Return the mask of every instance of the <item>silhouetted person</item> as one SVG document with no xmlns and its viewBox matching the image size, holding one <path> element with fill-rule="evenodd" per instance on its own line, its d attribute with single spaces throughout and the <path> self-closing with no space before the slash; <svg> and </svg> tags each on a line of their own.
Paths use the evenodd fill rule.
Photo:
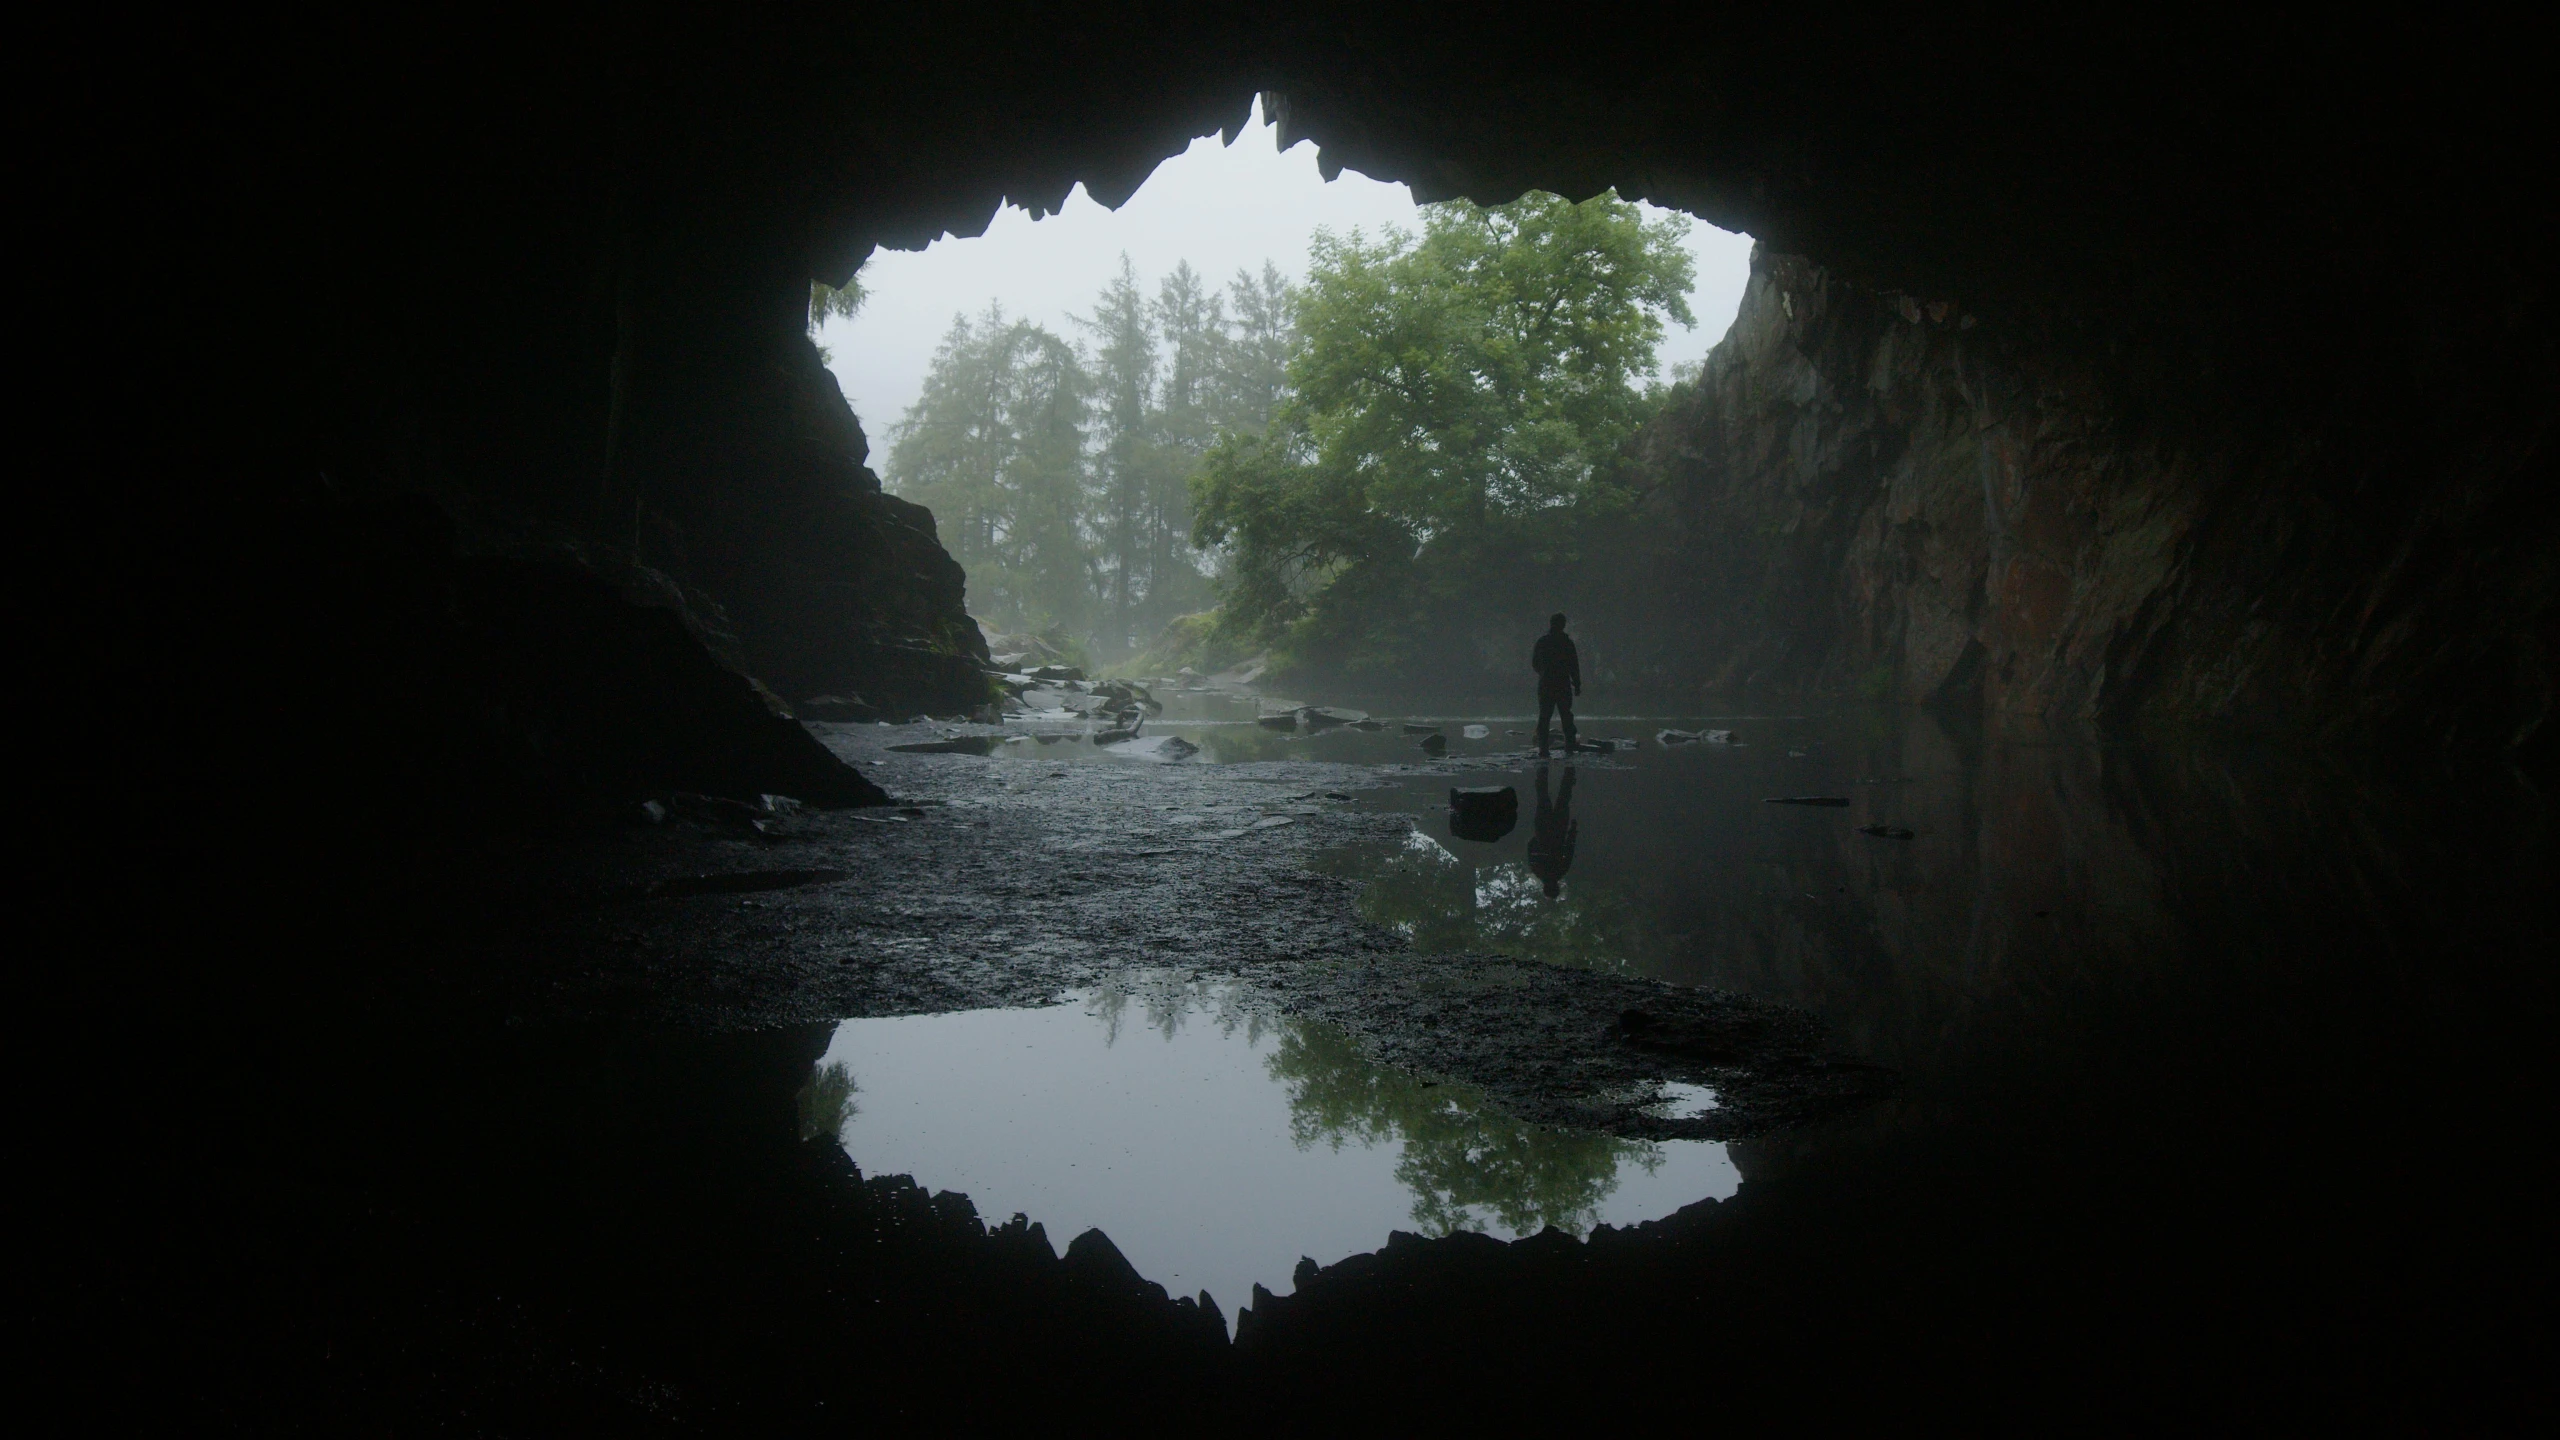
<svg viewBox="0 0 2560 1440">
<path fill-rule="evenodd" d="M 1572 818 L 1570 810 L 1576 774 L 1568 764 L 1554 802 L 1550 805 L 1547 770 L 1541 766 L 1535 777 L 1536 804 L 1532 835 L 1527 846 L 1528 864 L 1543 883 L 1544 892 L 1550 899 L 1559 895 L 1562 880 L 1572 864 L 1579 823 Z"/>
<path fill-rule="evenodd" d="M 1568 617 L 1560 612 L 1550 616 L 1550 630 L 1534 644 L 1531 659 L 1532 668 L 1539 675 L 1539 716 L 1536 732 L 1537 750 L 1542 757 L 1549 753 L 1551 716 L 1561 710 L 1566 749 L 1570 754 L 1578 741 L 1572 702 L 1583 688 L 1577 648 L 1565 632 Z"/>
</svg>

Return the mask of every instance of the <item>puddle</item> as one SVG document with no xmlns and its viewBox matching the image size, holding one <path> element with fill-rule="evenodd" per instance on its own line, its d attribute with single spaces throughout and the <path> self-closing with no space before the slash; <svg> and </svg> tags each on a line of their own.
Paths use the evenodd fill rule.
<svg viewBox="0 0 2560 1440">
<path fill-rule="evenodd" d="M 1666 1082 L 1660 1086 L 1660 1098 L 1645 1108 L 1648 1113 L 1663 1119 L 1691 1119 L 1701 1117 L 1720 1108 L 1716 1091 L 1709 1087 L 1682 1082 Z"/>
<path fill-rule="evenodd" d="M 1639 1141 L 1525 1125 L 1485 1106 L 1472 1092 L 1369 1063 L 1330 1027 L 1240 1010 L 1228 989 L 1142 977 L 1052 1007 L 847 1021 L 839 1026 L 803 1101 L 812 1134 L 832 1127 L 864 1174 L 907 1174 L 928 1189 L 965 1193 L 990 1224 L 1019 1212 L 1042 1224 L 1058 1249 L 1087 1228 L 1101 1228 L 1144 1276 L 1180 1296 L 1207 1290 L 1231 1317 L 1258 1283 L 1286 1294 L 1301 1256 L 1323 1265 L 1382 1247 L 1392 1229 L 1438 1235 L 1465 1228 L 1512 1239 L 1553 1225 L 1581 1236 L 1597 1224 L 1630 1225 L 1739 1188 L 1740 1176 L 1721 1143 Z"/>
<path fill-rule="evenodd" d="M 1728 743 L 1646 743 L 1596 764 L 1567 760 L 1470 771 L 1468 785 L 1512 787 L 1520 821 L 1510 828 L 1452 824 L 1446 776 L 1389 775 L 1361 803 L 1411 815 L 1414 828 L 1400 842 L 1327 851 L 1311 861 L 1320 872 L 1361 881 L 1361 913 L 1427 953 L 1498 954 L 1539 963 L 1733 990 L 1806 1005 L 1795 964 L 1772 965 L 1773 956 L 1803 947 L 1844 958 L 1870 948 L 1870 915 L 1901 916 L 1917 887 L 1914 855 L 1881 850 L 1876 837 L 1951 832 L 1964 822 L 1954 765 L 1929 756 L 1925 781 L 1911 778 L 1916 760 L 1844 719 L 1708 716 L 1632 725 L 1584 722 L 1588 731 L 1727 735 Z M 1770 805 L 1768 799 L 1818 790 L 1824 805 Z"/>
</svg>

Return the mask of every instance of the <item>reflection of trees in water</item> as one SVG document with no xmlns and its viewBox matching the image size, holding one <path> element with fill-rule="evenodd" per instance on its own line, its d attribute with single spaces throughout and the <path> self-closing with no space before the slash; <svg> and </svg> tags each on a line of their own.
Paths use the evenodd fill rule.
<svg viewBox="0 0 2560 1440">
<path fill-rule="evenodd" d="M 818 1066 L 797 1095 L 800 1137 L 803 1141 L 820 1136 L 836 1136 L 858 1109 L 853 1098 L 860 1090 L 846 1063 L 839 1061 Z"/>
<path fill-rule="evenodd" d="M 1327 1027 L 1290 1021 L 1266 1065 L 1289 1088 L 1292 1138 L 1300 1148 L 1402 1141 L 1396 1176 L 1414 1194 L 1413 1219 L 1429 1234 L 1484 1228 L 1486 1215 L 1515 1233 L 1531 1233 L 1549 1224 L 1579 1235 L 1595 1223 L 1599 1204 L 1614 1190 L 1620 1166 L 1632 1163 L 1650 1173 L 1663 1162 L 1657 1146 L 1601 1134 L 1561 1131 L 1529 1125 L 1494 1111 L 1470 1090 L 1433 1084 L 1365 1059 L 1348 1037 Z"/>
<path fill-rule="evenodd" d="M 1413 831 L 1399 851 L 1385 855 L 1365 851 L 1336 855 L 1323 867 L 1332 873 L 1365 882 L 1359 902 L 1364 918 L 1402 934 L 1427 953 L 1497 953 L 1553 965 L 1612 973 L 1628 973 L 1666 947 L 1660 928 L 1634 899 L 1606 880 L 1574 879 L 1557 898 L 1545 896 L 1541 879 L 1522 861 L 1471 865 L 1424 835 Z"/>
<path fill-rule="evenodd" d="M 1188 1019 L 1205 1019 L 1222 1037 L 1235 1038 L 1240 1032 L 1248 1045 L 1258 1044 L 1270 1028 L 1267 1016 L 1242 1004 L 1241 990 L 1232 984 L 1214 984 L 1198 978 L 1176 979 L 1158 972 L 1139 971 L 1111 976 L 1095 987 L 1086 1010 L 1104 1023 L 1106 1046 L 1117 1043 L 1134 1004 L 1148 1027 L 1170 1041 Z"/>
</svg>

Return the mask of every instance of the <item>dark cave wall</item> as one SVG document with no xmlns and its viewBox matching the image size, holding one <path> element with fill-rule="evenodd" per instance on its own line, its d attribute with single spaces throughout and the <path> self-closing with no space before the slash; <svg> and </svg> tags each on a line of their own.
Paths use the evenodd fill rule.
<svg viewBox="0 0 2560 1440">
<path fill-rule="evenodd" d="M 602 563 L 668 574 L 731 644 L 728 658 L 791 700 L 858 691 L 880 705 L 949 713 L 983 702 L 983 643 L 965 614 L 961 571 L 938 546 L 929 513 L 881 492 L 863 431 L 802 332 L 808 279 L 806 109 L 826 90 L 824 45 L 794 50 L 758 24 L 664 10 L 636 16 L 637 30 L 440 31 L 404 60 L 376 51 L 372 88 L 334 93 L 352 133 L 313 132 L 289 122 L 280 142 L 318 161 L 276 195 L 284 234 L 362 237 L 361 245 L 304 245 L 265 271 L 302 327 L 275 367 L 289 389 L 255 421 L 301 437 L 340 493 L 422 492 L 456 515 L 467 546 L 503 550 L 570 542 Z"/>
<path fill-rule="evenodd" d="M 1923 697 L 1980 689 L 1999 713 L 2409 728 L 2486 744 L 2520 729 L 2550 687 L 2551 200 L 2534 49 L 2495 16 L 2446 13 L 2359 28 L 2268 18 L 1879 13 L 1824 4 L 1502 24 L 1444 8 L 1294 7 L 1289 13 L 648 5 L 542 14 L 226 12 L 120 44 L 64 33 L 90 146 L 53 174 L 100 293 L 148 283 L 198 300 L 222 362 L 139 413 L 82 397 L 120 437 L 123 512 L 64 525 L 99 540 L 101 587 L 135 593 L 226 584 L 218 537 L 306 507 L 423 492 L 458 520 L 465 550 L 558 545 L 670 575 L 736 634 L 738 660 L 792 698 L 847 688 L 939 706 L 976 661 L 957 576 L 918 513 L 876 493 L 860 436 L 800 335 L 807 279 L 842 280 L 868 248 L 978 230 L 1001 201 L 1054 206 L 1078 180 L 1115 202 L 1192 137 L 1238 121 L 1257 89 L 1335 165 L 1411 181 L 1424 198 L 1603 188 L 1683 207 L 1822 268 L 1782 333 L 1742 345 L 1648 444 L 1682 547 L 1651 568 L 1685 648 L 1629 656 L 1672 677 Z M 1889 319 L 1901 297 L 1949 303 L 1956 321 Z"/>
<path fill-rule="evenodd" d="M 2542 321 L 2482 316 L 2446 355 L 2426 350 L 2449 339 L 2384 310 L 2369 316 L 2359 364 L 2332 371 L 2323 405 L 2264 412 L 2244 393 L 2163 413 L 2145 378 L 2128 377 L 1944 300 L 1853 287 L 1807 259 L 1762 250 L 1733 331 L 1634 448 L 1652 550 L 1634 584 L 1659 620 L 1617 664 L 1661 688 L 1770 698 L 1831 695 L 1983 707 L 1996 719 L 2134 726 L 2232 724 L 2308 735 L 2388 734 L 2490 755 L 2532 742 L 2552 709 L 2560 569 L 2551 451 L 2560 380 Z"/>
</svg>

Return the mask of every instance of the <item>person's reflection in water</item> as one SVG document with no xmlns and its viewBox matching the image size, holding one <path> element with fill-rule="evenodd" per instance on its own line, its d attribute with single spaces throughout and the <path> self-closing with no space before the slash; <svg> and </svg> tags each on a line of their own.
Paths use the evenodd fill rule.
<svg viewBox="0 0 2560 1440">
<path fill-rule="evenodd" d="M 1528 865 L 1543 882 L 1544 893 L 1551 899 L 1560 895 L 1561 883 L 1573 860 L 1578 827 L 1570 812 L 1576 772 L 1568 764 L 1552 804 L 1549 795 L 1547 767 L 1541 764 L 1535 776 L 1536 802 L 1532 836 L 1527 845 Z"/>
</svg>

